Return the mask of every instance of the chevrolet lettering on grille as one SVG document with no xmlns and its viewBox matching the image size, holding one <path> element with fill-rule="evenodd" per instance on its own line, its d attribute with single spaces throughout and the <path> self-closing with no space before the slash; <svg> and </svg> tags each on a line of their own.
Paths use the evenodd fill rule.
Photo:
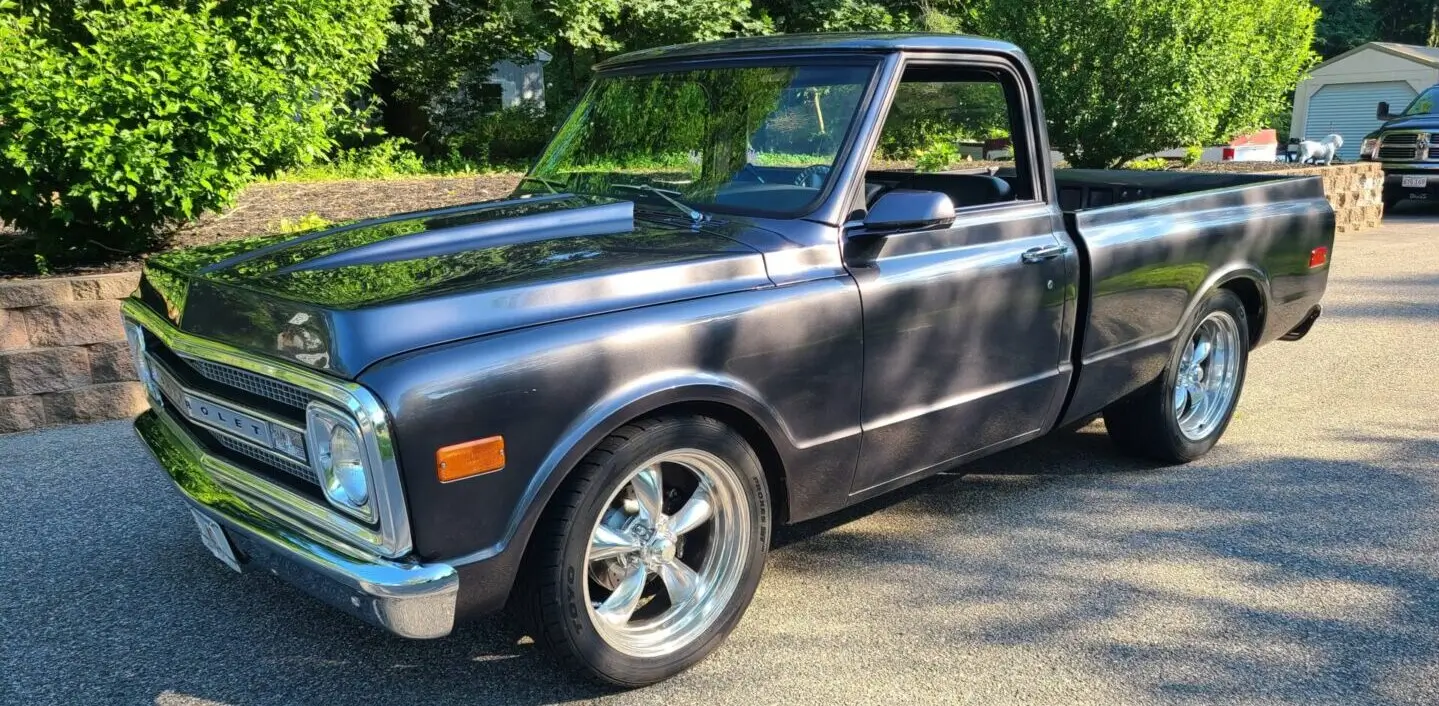
<svg viewBox="0 0 1439 706">
<path fill-rule="evenodd" d="M 274 447 L 268 423 L 207 399 L 201 398 L 188 394 L 183 394 L 184 413 L 191 419 L 242 437 L 268 448 Z"/>
</svg>

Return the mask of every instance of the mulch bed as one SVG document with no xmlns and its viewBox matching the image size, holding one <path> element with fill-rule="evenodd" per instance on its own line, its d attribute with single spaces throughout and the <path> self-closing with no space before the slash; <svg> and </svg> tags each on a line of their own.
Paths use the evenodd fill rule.
<svg viewBox="0 0 1439 706">
<path fill-rule="evenodd" d="M 516 172 L 464 177 L 426 177 L 384 180 L 354 180 L 308 183 L 274 182 L 253 184 L 244 190 L 232 208 L 222 213 L 208 214 L 177 229 L 168 240 L 165 249 L 191 247 L 281 231 L 283 222 L 295 223 L 312 214 L 331 222 L 369 218 L 503 198 L 515 188 L 521 175 Z M 57 268 L 52 277 L 138 270 L 144 258 L 133 258 L 100 266 Z M 16 236 L 0 227 L 0 240 Z"/>
</svg>

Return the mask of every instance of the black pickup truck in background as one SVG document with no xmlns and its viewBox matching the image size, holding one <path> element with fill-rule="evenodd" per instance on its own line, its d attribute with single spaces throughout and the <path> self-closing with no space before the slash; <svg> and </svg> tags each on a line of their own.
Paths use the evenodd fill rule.
<svg viewBox="0 0 1439 706">
<path fill-rule="evenodd" d="M 1377 105 L 1376 117 L 1385 122 L 1379 129 L 1365 137 L 1361 147 L 1360 160 L 1381 162 L 1385 173 L 1383 200 L 1386 211 L 1405 199 L 1439 199 L 1439 84 L 1424 91 L 1398 114 L 1393 114 L 1388 103 L 1382 102 Z"/>
<path fill-rule="evenodd" d="M 508 607 L 560 661 L 609 683 L 633 686 L 664 679 L 702 660 L 736 627 L 759 583 L 774 523 L 802 522 L 1100 414 L 1119 449 L 1171 463 L 1204 455 L 1230 424 L 1253 347 L 1303 336 L 1319 316 L 1335 222 L 1318 179 L 1053 169 L 1035 74 L 1016 46 L 949 35 L 815 35 L 740 39 L 643 51 L 609 60 L 512 198 L 155 256 L 125 311 L 132 348 L 153 405 L 135 425 L 194 513 L 204 543 L 231 568 L 271 570 L 335 607 L 404 637 L 444 637 L 459 620 Z M 923 173 L 875 158 L 876 147 L 936 121 L 972 131 L 1004 127 L 1016 157 L 1010 169 Z"/>
</svg>

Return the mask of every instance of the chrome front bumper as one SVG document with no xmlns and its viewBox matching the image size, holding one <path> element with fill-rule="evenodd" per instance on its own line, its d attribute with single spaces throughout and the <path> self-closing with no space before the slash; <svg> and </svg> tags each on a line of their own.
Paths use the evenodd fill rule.
<svg viewBox="0 0 1439 706">
<path fill-rule="evenodd" d="M 265 506 L 284 500 L 244 480 L 249 475 L 225 459 L 211 454 L 166 412 L 150 410 L 136 418 L 135 430 L 190 505 L 223 525 L 244 568 L 269 571 L 325 602 L 399 636 L 411 638 L 437 638 L 448 634 L 454 626 L 459 582 L 456 570 L 448 564 L 428 564 L 386 559 L 343 544 L 314 530 L 278 520 L 275 512 L 265 512 Z"/>
</svg>

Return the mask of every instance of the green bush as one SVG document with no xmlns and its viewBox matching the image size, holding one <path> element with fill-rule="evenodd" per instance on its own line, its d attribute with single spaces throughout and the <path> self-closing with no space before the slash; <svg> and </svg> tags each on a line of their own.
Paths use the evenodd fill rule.
<svg viewBox="0 0 1439 706">
<path fill-rule="evenodd" d="M 383 179 L 424 174 L 428 173 L 427 166 L 408 140 L 401 138 L 389 138 L 375 144 L 339 151 L 321 161 L 281 172 L 274 177 L 278 181 L 325 181 L 341 179 Z"/>
<path fill-rule="evenodd" d="M 1169 169 L 1170 164 L 1168 160 L 1162 157 L 1151 157 L 1142 159 L 1130 160 L 1123 165 L 1123 168 L 1134 170 L 1148 170 L 1157 171 Z"/>
<path fill-rule="evenodd" d="M 223 206 L 258 173 L 311 160 L 334 147 L 334 134 L 351 116 L 345 101 L 368 77 L 383 42 L 390 3 L 361 0 L 239 0 L 223 3 L 174 3 L 163 0 L 109 0 L 30 5 L 29 9 L 0 0 L 0 135 L 0 218 L 30 235 L 34 251 L 53 265 L 97 260 L 147 249 L 166 224 Z"/>
<path fill-rule="evenodd" d="M 930 146 L 920 151 L 917 155 L 915 170 L 921 172 L 934 172 L 946 170 L 950 165 L 959 160 L 959 152 L 955 143 L 947 139 L 940 139 L 934 141 Z"/>
<path fill-rule="evenodd" d="M 886 125 L 881 137 L 879 148 L 880 155 L 887 159 L 904 160 L 918 158 L 922 153 L 933 151 L 936 145 L 943 144 L 953 145 L 956 141 L 969 138 L 969 134 L 955 126 L 952 122 L 946 119 L 922 118 L 912 119 L 893 119 Z"/>
<path fill-rule="evenodd" d="M 275 175 L 271 180 L 281 182 L 312 182 L 357 179 L 390 179 L 417 176 L 456 176 L 469 175 L 491 171 L 487 165 L 454 153 L 442 158 L 424 159 L 415 144 L 403 138 L 388 138 L 375 144 L 340 150 L 323 160 L 296 168 L 284 170 Z"/>
<path fill-rule="evenodd" d="M 275 232 L 283 234 L 297 234 L 324 229 L 333 226 L 332 222 L 315 212 L 311 212 L 294 221 L 282 217 L 275 228 Z"/>
<path fill-rule="evenodd" d="M 525 101 L 517 105 L 472 118 L 466 126 L 449 136 L 446 140 L 455 154 L 466 159 L 493 165 L 527 165 L 541 153 L 553 134 L 554 120 L 543 104 L 536 101 Z"/>
<path fill-rule="evenodd" d="M 1187 168 L 1193 166 L 1201 161 L 1204 151 L 1202 147 L 1192 146 L 1186 149 L 1181 161 L 1182 165 Z"/>
</svg>

